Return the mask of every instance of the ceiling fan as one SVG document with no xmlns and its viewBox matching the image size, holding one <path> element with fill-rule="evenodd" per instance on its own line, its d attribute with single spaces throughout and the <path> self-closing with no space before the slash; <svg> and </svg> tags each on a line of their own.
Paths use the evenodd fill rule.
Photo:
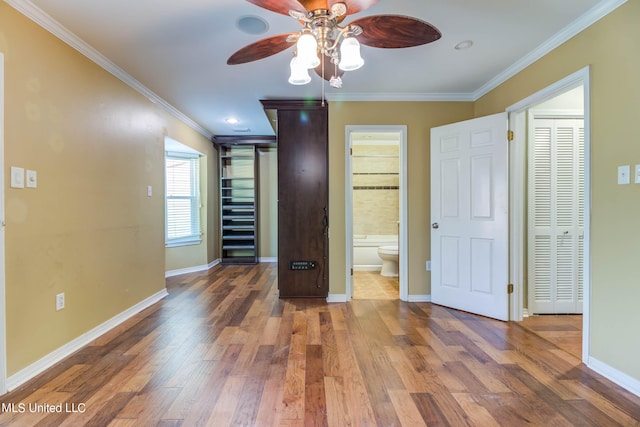
<svg viewBox="0 0 640 427">
<path fill-rule="evenodd" d="M 342 86 L 341 76 L 347 71 L 358 69 L 365 63 L 360 55 L 360 43 L 368 46 L 380 48 L 400 48 L 417 46 L 438 40 L 441 36 L 440 31 L 426 22 L 416 18 L 398 15 L 375 15 L 357 19 L 345 25 L 340 25 L 347 16 L 366 10 L 380 0 L 246 0 L 251 3 L 268 10 L 293 17 L 301 23 L 303 27 L 299 32 L 282 34 L 263 39 L 241 48 L 228 58 L 227 64 L 234 65 L 260 60 L 285 50 L 296 44 L 295 56 L 290 63 L 291 71 L 290 84 L 307 84 L 310 80 L 307 69 L 314 69 L 317 74 L 330 82 L 331 86 L 338 88 Z"/>
</svg>

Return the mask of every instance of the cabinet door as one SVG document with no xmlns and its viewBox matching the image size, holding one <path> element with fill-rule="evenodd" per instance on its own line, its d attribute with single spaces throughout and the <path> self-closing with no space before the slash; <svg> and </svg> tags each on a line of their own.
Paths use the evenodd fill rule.
<svg viewBox="0 0 640 427">
<path fill-rule="evenodd" d="M 328 155 L 328 117 L 326 108 L 314 109 L 278 109 L 278 278 L 280 297 L 326 297 L 328 293 Z"/>
</svg>

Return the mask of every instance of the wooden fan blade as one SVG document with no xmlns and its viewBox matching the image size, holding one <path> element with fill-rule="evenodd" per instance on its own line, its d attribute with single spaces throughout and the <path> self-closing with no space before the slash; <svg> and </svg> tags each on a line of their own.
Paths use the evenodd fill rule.
<svg viewBox="0 0 640 427">
<path fill-rule="evenodd" d="M 301 8 L 301 3 L 295 0 L 246 0 L 255 5 L 274 12 L 285 15 L 289 15 L 289 10 L 294 10 L 302 12 L 306 12 L 302 6 Z"/>
<path fill-rule="evenodd" d="M 360 43 L 369 46 L 381 48 L 400 48 L 417 46 L 435 41 L 441 38 L 441 32 L 434 27 L 426 22 L 419 19 L 405 16 L 393 15 L 375 15 L 358 19 L 351 23 L 359 26 L 364 30 L 362 34 L 356 37 Z"/>
<path fill-rule="evenodd" d="M 322 68 L 322 64 L 319 65 L 314 69 L 317 75 L 326 80 L 330 81 L 331 77 L 334 76 L 341 77 L 344 73 L 344 71 L 337 67 L 335 64 L 331 63 L 331 58 L 325 55 L 324 73 L 323 75 Z M 337 76 L 336 74 L 337 71 Z"/>
<path fill-rule="evenodd" d="M 262 59 L 280 52 L 295 44 L 295 41 L 286 41 L 290 34 L 282 34 L 263 39 L 242 48 L 233 54 L 227 61 L 227 65 L 237 65 Z"/>
</svg>

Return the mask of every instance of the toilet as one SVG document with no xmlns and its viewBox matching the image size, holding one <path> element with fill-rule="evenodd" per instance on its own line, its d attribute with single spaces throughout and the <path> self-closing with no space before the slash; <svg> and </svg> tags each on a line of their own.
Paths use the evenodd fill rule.
<svg viewBox="0 0 640 427">
<path fill-rule="evenodd" d="M 398 261 L 399 257 L 398 252 L 398 245 L 394 246 L 382 246 L 378 247 L 378 256 L 383 260 L 382 267 L 380 274 L 383 276 L 392 277 L 398 277 Z"/>
</svg>

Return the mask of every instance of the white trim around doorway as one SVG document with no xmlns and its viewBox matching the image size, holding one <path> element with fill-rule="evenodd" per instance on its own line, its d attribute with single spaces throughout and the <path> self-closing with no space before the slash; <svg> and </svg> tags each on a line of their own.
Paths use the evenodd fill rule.
<svg viewBox="0 0 640 427">
<path fill-rule="evenodd" d="M 584 91 L 584 119 L 585 181 L 584 255 L 584 280 L 582 350 L 582 360 L 586 363 L 590 356 L 590 305 L 591 283 L 590 250 L 591 171 L 590 98 L 590 70 L 588 66 L 576 72 L 507 108 L 509 115 L 509 128 L 514 131 L 514 138 L 510 145 L 510 262 L 510 283 L 514 283 L 514 290 L 510 300 L 510 320 L 522 321 L 524 310 L 524 289 L 526 254 L 525 246 L 526 227 L 526 165 L 527 139 L 526 122 L 527 110 L 545 101 L 578 87 L 582 86 Z"/>
<path fill-rule="evenodd" d="M 345 274 L 346 280 L 346 301 L 352 300 L 353 292 L 353 278 L 351 271 L 353 264 L 353 225 L 352 214 L 353 210 L 352 189 L 352 168 L 350 151 L 351 147 L 351 132 L 396 132 L 400 134 L 400 172 L 399 176 L 400 188 L 400 208 L 399 216 L 400 220 L 399 235 L 399 299 L 403 301 L 409 301 L 408 282 L 408 259 L 407 194 L 407 127 L 403 125 L 347 125 L 345 129 L 345 230 L 346 252 L 345 260 L 346 268 Z"/>
</svg>

